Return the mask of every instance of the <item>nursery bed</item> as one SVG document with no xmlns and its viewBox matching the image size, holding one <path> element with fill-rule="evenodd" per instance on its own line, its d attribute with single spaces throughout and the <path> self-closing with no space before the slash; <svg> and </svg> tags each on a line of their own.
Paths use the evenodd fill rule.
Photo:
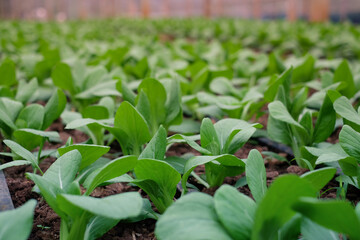
<svg viewBox="0 0 360 240">
<path fill-rule="evenodd" d="M 37 239 L 41 240 L 54 239 L 59 239 L 60 219 L 42 198 L 40 195 L 32 191 L 34 183 L 24 177 L 26 172 L 32 172 L 31 166 L 20 166 L 6 169 L 5 171 L 6 180 L 14 207 L 16 208 L 22 205 L 27 201 L 31 199 L 36 199 L 38 204 L 35 210 L 33 228 L 29 239 Z M 154 231 L 156 220 L 148 219 L 134 223 L 129 223 L 121 222 L 99 239 L 131 239 L 148 240 L 155 239 Z M 268 185 L 280 175 L 289 173 L 300 175 L 308 171 L 295 165 L 291 165 L 287 162 L 271 158 L 267 158 L 265 162 L 267 182 Z M 279 145 L 274 144 L 272 141 L 263 138 L 245 144 L 235 155 L 239 158 L 246 158 L 252 149 L 256 149 L 261 152 L 271 150 L 288 159 L 292 159 L 291 152 L 286 153 L 279 151 Z M 99 187 L 90 195 L 94 197 L 104 197 L 120 193 L 138 191 L 144 197 L 148 197 L 141 189 L 131 186 L 126 183 L 117 183 L 106 186 Z M 59 119 L 48 130 L 58 130 L 64 144 L 68 137 L 72 137 L 75 143 L 79 143 L 86 140 L 86 135 L 79 131 L 73 130 L 65 130 Z M 174 144 L 167 152 L 167 156 L 180 156 L 186 153 L 192 153 L 197 155 L 200 154 L 185 144 Z M 320 198 L 336 198 L 336 188 L 339 184 L 334 179 L 322 189 Z M 352 186 L 349 186 L 346 198 L 355 204 L 360 201 L 360 191 Z M 196 182 L 194 178 L 190 177 L 188 181 L 198 187 L 200 191 L 213 196 L 218 187 L 206 188 Z M 235 186 L 245 174 L 235 177 L 227 177 L 223 183 Z M 56 159 L 49 157 L 40 164 L 41 170 L 46 171 Z M 251 193 L 247 185 L 238 188 L 239 191 L 251 197 Z M 200 166 L 195 169 L 196 174 L 202 174 L 205 170 L 203 166 Z M 61 144 L 52 145 L 47 143 L 46 149 L 59 147 Z M 331 136 L 328 141 L 333 141 L 337 136 Z M 120 149 L 112 149 L 116 152 Z M 334 135 L 339 134 L 336 131 Z M 280 149 L 284 149 L 282 145 Z"/>
</svg>

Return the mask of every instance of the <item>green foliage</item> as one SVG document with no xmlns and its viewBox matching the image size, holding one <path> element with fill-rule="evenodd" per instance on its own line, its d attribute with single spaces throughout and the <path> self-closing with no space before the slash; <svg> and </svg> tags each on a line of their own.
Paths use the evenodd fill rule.
<svg viewBox="0 0 360 240">
<path fill-rule="evenodd" d="M 33 215 L 35 207 L 37 203 L 36 200 L 30 200 L 20 207 L 14 210 L 4 211 L 0 213 L 0 222 L 1 226 L 0 233 L 0 239 L 19 240 L 24 240 L 28 239 L 29 235 L 30 235 L 33 224 Z"/>
<path fill-rule="evenodd" d="M 320 190 L 317 182 L 311 179 L 319 179 L 327 175 L 320 171 L 315 171 L 301 178 L 294 175 L 288 175 L 280 177 L 273 182 L 268 191 L 264 193 L 261 201 L 256 202 L 233 187 L 226 185 L 221 186 L 216 192 L 214 197 L 201 193 L 192 193 L 184 196 L 170 207 L 159 219 L 156 225 L 155 234 L 160 239 L 209 239 L 281 239 L 298 238 L 300 233 L 308 235 L 311 229 L 309 224 L 315 222 L 322 225 L 321 231 L 328 235 L 333 230 L 353 235 L 358 231 L 358 219 L 354 219 L 355 211 L 348 203 L 342 202 L 338 205 L 345 205 L 340 208 L 333 207 L 331 211 L 332 217 L 322 206 L 315 210 L 316 206 L 321 206 L 328 201 L 316 200 L 316 192 Z M 331 219 L 340 219 L 335 215 L 342 214 L 343 207 L 351 217 L 348 221 L 353 223 L 343 230 L 340 226 L 334 227 Z M 304 205 L 304 200 L 317 204 L 312 211 L 307 211 L 306 207 L 299 207 Z M 252 184 L 251 193 L 260 192 L 263 187 L 259 184 Z M 246 162 L 257 161 L 257 153 L 252 151 L 251 158 Z M 331 179 L 325 177 L 324 183 Z M 319 229 L 319 225 L 315 225 L 315 229 Z M 329 219 L 323 220 L 327 215 Z M 334 172 L 328 174 L 333 176 Z M 185 228 L 189 230 L 184 232 Z"/>
</svg>

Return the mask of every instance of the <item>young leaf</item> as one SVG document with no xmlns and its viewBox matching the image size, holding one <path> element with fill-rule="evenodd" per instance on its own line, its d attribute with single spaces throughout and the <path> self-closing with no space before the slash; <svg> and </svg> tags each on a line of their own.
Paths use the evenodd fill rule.
<svg viewBox="0 0 360 240">
<path fill-rule="evenodd" d="M 244 168 L 245 170 L 245 166 L 244 162 L 233 155 L 227 154 L 222 154 L 224 155 L 212 156 L 196 156 L 189 159 L 186 163 L 184 169 L 184 174 L 181 181 L 183 189 L 184 189 L 184 193 L 186 193 L 187 189 L 186 183 L 188 178 L 191 173 L 197 166 L 202 165 L 208 163 L 212 161 L 216 161 L 220 163 L 224 163 L 227 162 L 226 166 L 230 166 Z"/>
<path fill-rule="evenodd" d="M 278 101 L 274 101 L 268 105 L 270 115 L 277 120 L 282 121 L 289 124 L 293 125 L 301 129 L 303 129 L 303 128 L 299 123 L 295 121 L 286 108 L 282 102 Z"/>
<path fill-rule="evenodd" d="M 296 213 L 291 208 L 294 202 L 297 202 L 299 198 L 305 196 L 312 197 L 316 197 L 316 192 L 309 182 L 294 175 L 288 175 L 277 178 L 272 184 L 267 193 L 260 203 L 257 209 L 254 226 L 252 233 L 252 239 L 276 239 L 278 230 Z M 280 199 L 279 196 L 283 196 Z"/>
<path fill-rule="evenodd" d="M 126 193 L 118 194 L 102 198 L 97 198 L 86 196 L 81 196 L 65 194 L 60 195 L 57 200 L 61 210 L 67 213 L 71 212 L 75 208 L 81 209 L 91 213 L 96 216 L 101 216 L 113 219 L 121 220 L 137 216 L 140 212 L 142 208 L 143 202 L 141 197 L 139 193 L 135 192 L 130 192 Z"/>
<path fill-rule="evenodd" d="M 303 217 L 301 224 L 301 233 L 305 239 L 310 240 L 340 240 L 339 238 L 339 234 L 335 232 L 325 228 L 315 223 L 307 218 Z"/>
<path fill-rule="evenodd" d="M 316 223 L 322 226 L 333 230 L 342 233 L 348 234 L 351 239 L 360 239 L 360 221 L 357 217 L 353 208 L 350 203 L 342 201 L 334 200 L 322 201 L 317 199 L 307 198 L 302 198 L 292 204 L 292 208 L 302 214 Z"/>
<path fill-rule="evenodd" d="M 239 193 L 237 189 L 227 185 L 224 185 L 215 192 L 214 199 L 215 209 L 217 214 L 224 227 L 229 233 L 233 239 L 250 239 L 256 210 L 256 204 L 252 199 L 241 193 Z"/>
<path fill-rule="evenodd" d="M 339 139 L 341 147 L 345 150 L 346 153 L 355 158 L 359 161 L 360 157 L 360 152 L 359 148 L 360 144 L 360 133 L 357 132 L 349 126 L 348 125 L 344 125 L 339 135 Z"/>
<path fill-rule="evenodd" d="M 78 150 L 73 150 L 58 158 L 48 169 L 42 177 L 46 181 L 50 182 L 56 186 L 60 189 L 66 189 L 74 180 L 78 172 L 82 157 Z"/>
<path fill-rule="evenodd" d="M 65 108 L 67 102 L 66 97 L 62 90 L 58 89 L 52 94 L 52 95 L 45 106 L 45 112 L 42 129 L 43 130 L 47 129 L 56 119 L 58 119 L 61 114 Z"/>
<path fill-rule="evenodd" d="M 0 85 L 11 86 L 17 83 L 16 78 L 16 70 L 15 65 L 13 61 L 9 59 L 7 59 L 1 64 L 0 69 Z"/>
<path fill-rule="evenodd" d="M 166 150 L 167 138 L 167 133 L 165 129 L 161 126 L 160 127 L 157 132 L 142 152 L 139 157 L 139 159 L 147 158 L 154 159 L 163 160 L 165 155 Z"/>
<path fill-rule="evenodd" d="M 37 159 L 35 157 L 32 153 L 17 143 L 13 141 L 9 140 L 4 140 L 4 142 L 13 152 L 31 163 L 34 168 L 40 169 L 38 165 Z"/>
<path fill-rule="evenodd" d="M 315 125 L 313 137 L 313 142 L 317 143 L 325 141 L 332 133 L 334 129 L 336 120 L 336 113 L 333 107 L 333 105 L 328 95 L 326 95 L 322 105 L 320 109 L 318 117 Z"/>
<path fill-rule="evenodd" d="M 137 162 L 137 158 L 138 157 L 129 155 L 114 160 L 104 166 L 96 171 L 95 171 L 87 177 L 84 183 L 84 187 L 88 189 L 87 190 L 85 194 L 88 195 L 98 186 L 102 183 L 109 180 L 122 175 L 126 173 L 134 168 Z"/>
<path fill-rule="evenodd" d="M 339 82 L 343 83 L 339 86 L 343 88 L 340 91 L 343 95 L 349 98 L 353 97 L 357 90 L 354 81 L 353 76 L 348 63 L 346 60 L 343 60 L 336 70 L 334 74 L 334 80 L 333 78 L 334 83 Z"/>
<path fill-rule="evenodd" d="M 314 73 L 315 59 L 315 58 L 310 55 L 304 60 L 304 61 L 302 64 L 294 68 L 292 76 L 292 82 L 295 83 L 306 82 L 312 80 L 312 77 Z"/>
<path fill-rule="evenodd" d="M 20 128 L 30 128 L 39 130 L 42 129 L 43 121 L 45 113 L 44 108 L 44 107 L 38 104 L 31 104 L 22 109 L 16 121 L 16 125 Z"/>
<path fill-rule="evenodd" d="M 181 91 L 179 82 L 175 79 L 166 79 L 161 81 L 165 88 L 167 97 L 165 105 L 166 111 L 166 121 L 165 119 L 166 126 L 174 125 L 179 124 L 181 123 L 183 118 L 181 100 Z"/>
<path fill-rule="evenodd" d="M 106 146 L 93 145 L 87 144 L 75 144 L 77 145 L 72 145 L 65 147 L 59 148 L 58 151 L 60 155 L 61 156 L 66 153 L 75 149 L 79 151 L 82 157 L 81 163 L 79 169 L 80 172 L 82 170 L 93 163 L 110 150 L 110 147 Z"/>
<path fill-rule="evenodd" d="M 213 124 L 210 119 L 206 118 L 204 118 L 202 122 L 200 130 L 201 144 L 202 147 L 207 149 L 213 154 L 211 155 L 216 155 L 220 154 L 221 149 L 220 148 L 220 143 L 215 129 Z"/>
<path fill-rule="evenodd" d="M 180 182 L 181 178 L 180 174 L 170 165 L 166 162 L 153 159 L 140 159 L 134 169 L 135 174 L 137 179 L 133 182 L 144 190 L 150 197 L 154 204 L 158 209 L 161 214 L 170 206 L 173 201 L 173 198 L 176 192 L 176 185 Z M 157 184 L 156 190 L 155 192 L 153 187 L 150 187 L 148 183 L 145 183 L 141 180 L 151 180 Z M 148 170 L 151 169 L 151 171 Z"/>
<path fill-rule="evenodd" d="M 290 81 L 290 80 L 292 76 L 293 69 L 291 66 L 291 68 L 287 70 L 281 75 L 275 81 L 271 83 L 270 84 L 264 94 L 264 98 L 267 102 L 271 102 L 274 101 L 280 85 L 281 85 L 285 82 Z"/>
<path fill-rule="evenodd" d="M 343 96 L 339 98 L 334 102 L 334 108 L 335 110 L 340 116 L 354 124 L 356 124 L 356 126 L 360 126 L 360 115 L 356 112 L 354 108 L 351 104 L 349 100 L 344 96 Z"/>
<path fill-rule="evenodd" d="M 301 178 L 308 180 L 318 192 L 319 191 L 335 176 L 336 170 L 335 168 L 325 167 L 327 168 L 323 168 L 308 172 L 302 175 Z"/>
<path fill-rule="evenodd" d="M 29 150 L 33 150 L 35 148 L 39 146 L 43 143 L 46 138 L 50 141 L 59 142 L 62 142 L 58 133 L 54 131 L 43 131 L 32 129 L 27 128 L 23 128 L 15 131 L 14 130 L 13 136 L 17 142 L 25 148 Z"/>
<path fill-rule="evenodd" d="M 149 129 L 147 123 L 141 115 L 130 103 L 125 101 L 126 102 L 122 102 L 115 115 L 114 127 L 118 128 L 126 134 L 120 142 L 124 142 L 128 144 L 132 145 L 133 148 L 138 148 L 149 141 L 151 139 Z M 139 151 L 141 149 L 132 149 L 135 151 Z"/>
<path fill-rule="evenodd" d="M 36 78 L 34 78 L 29 83 L 25 83 L 27 82 L 23 80 L 19 82 L 18 88 L 17 91 L 15 98 L 16 100 L 21 102 L 24 104 L 28 103 L 27 102 L 36 91 L 38 87 L 38 83 Z"/>
<path fill-rule="evenodd" d="M 162 239 L 182 240 L 183 239 L 214 239 L 230 240 L 232 239 L 228 232 L 225 230 L 216 213 L 214 205 L 214 201 L 211 196 L 201 193 L 193 193 L 183 197 L 167 209 L 167 210 L 160 218 L 157 222 L 155 232 L 157 238 Z M 184 229 L 188 229 L 185 232 Z"/>
<path fill-rule="evenodd" d="M 17 166 L 28 165 L 32 163 L 26 160 L 17 160 L 15 161 L 14 161 L 6 163 L 0 165 L 0 170 L 2 170 L 10 167 Z"/>
<path fill-rule="evenodd" d="M 52 71 L 51 75 L 54 85 L 62 89 L 67 90 L 69 91 L 71 95 L 74 95 L 75 93 L 75 88 L 71 71 L 70 66 L 65 63 L 59 62 L 61 63 L 57 63 Z"/>
<path fill-rule="evenodd" d="M 245 164 L 246 166 L 245 170 L 246 174 L 246 178 L 248 185 L 255 200 L 258 202 L 263 198 L 267 190 L 266 181 L 266 172 L 264 164 L 264 161 L 259 151 L 258 151 L 254 149 L 249 152 L 248 158 Z"/>
<path fill-rule="evenodd" d="M 1 224 L 0 233 L 0 239 L 19 240 L 24 240 L 28 239 L 29 235 L 30 235 L 33 224 L 34 209 L 35 209 L 37 203 L 36 200 L 31 199 L 22 206 L 14 210 L 5 211 L 0 213 L 0 226 Z"/>
<path fill-rule="evenodd" d="M 160 125 L 165 122 L 166 116 L 166 110 L 165 106 L 166 100 L 166 92 L 164 87 L 158 80 L 151 78 L 146 79 L 142 80 L 138 88 L 139 93 L 143 92 L 147 98 L 150 108 L 149 107 L 150 112 L 149 114 L 144 114 L 143 113 L 144 108 L 139 108 L 137 103 L 137 109 L 138 107 L 140 114 L 141 112 L 151 127 L 153 135 Z M 145 117 L 146 115 L 150 118 Z"/>
</svg>

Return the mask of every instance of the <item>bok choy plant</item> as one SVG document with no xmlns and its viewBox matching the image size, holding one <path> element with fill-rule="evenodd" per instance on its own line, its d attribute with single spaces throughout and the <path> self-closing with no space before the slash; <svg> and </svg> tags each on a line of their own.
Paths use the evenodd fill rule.
<svg viewBox="0 0 360 240">
<path fill-rule="evenodd" d="M 115 87 L 117 80 L 112 80 L 112 73 L 108 73 L 107 69 L 101 66 L 93 68 L 86 67 L 86 65 L 80 61 L 66 63 L 64 62 L 60 62 L 55 65 L 52 71 L 51 76 L 54 85 L 62 89 L 67 91 L 70 95 L 73 106 L 81 113 L 87 105 L 94 103 L 99 97 L 112 96 L 120 96 Z"/>
<path fill-rule="evenodd" d="M 121 220 L 135 218 L 143 214 L 146 200 L 142 199 L 139 193 L 134 192 L 119 194 L 99 199 L 88 196 L 98 186 L 106 181 L 124 174 L 135 167 L 137 159 L 135 156 L 128 156 L 116 159 L 107 163 L 99 168 L 93 168 L 91 172 L 86 174 L 85 180 L 79 178 L 97 158 L 109 150 L 109 147 L 76 145 L 70 145 L 59 151 L 63 155 L 55 161 L 45 173 L 41 176 L 27 172 L 27 177 L 34 181 L 37 187 L 49 205 L 61 218 L 60 235 L 60 239 L 94 239 L 99 237 L 115 225 Z M 87 191 L 82 196 L 79 183 L 80 179 Z"/>
<path fill-rule="evenodd" d="M 324 141 L 331 135 L 334 130 L 336 118 L 336 114 L 331 100 L 328 94 L 324 97 L 322 105 L 317 114 L 313 113 L 308 109 L 306 109 L 306 102 L 308 94 L 308 88 L 303 88 L 299 90 L 293 99 L 290 98 L 290 82 L 293 70 L 291 68 L 283 73 L 276 81 L 272 82 L 267 93 L 264 93 L 271 99 L 276 99 L 268 105 L 269 113 L 267 134 L 274 140 L 289 145 L 292 149 L 298 165 L 304 168 L 313 168 L 316 162 L 311 162 L 303 157 L 302 150 L 305 146 L 310 146 L 315 143 L 319 143 Z M 318 117 L 314 125 L 313 121 L 313 117 Z"/>
<path fill-rule="evenodd" d="M 6 98 L 0 98 L 0 123 L 1 133 L 4 138 L 15 140 L 15 141 L 29 150 L 31 150 L 38 146 L 42 146 L 47 137 L 50 141 L 59 141 L 59 134 L 55 132 L 45 132 L 44 130 L 48 128 L 60 115 L 64 110 L 66 102 L 66 98 L 64 94 L 61 90 L 56 90 L 44 107 L 38 104 L 32 104 L 25 106 L 20 102 Z"/>
<path fill-rule="evenodd" d="M 146 121 L 136 108 L 128 102 L 124 101 L 126 102 L 122 102 L 116 112 L 113 124 L 109 124 L 109 120 L 98 120 L 90 118 L 81 119 L 77 119 L 67 124 L 66 128 L 69 129 L 80 128 L 85 126 L 100 127 L 105 129 L 109 131 L 115 138 L 119 143 L 121 147 L 122 151 L 124 155 L 133 154 L 139 156 L 145 144 L 151 139 L 150 132 L 149 128 Z"/>
<path fill-rule="evenodd" d="M 350 184 L 360 189 L 360 153 L 359 149 L 360 139 L 360 113 L 354 109 L 349 99 L 344 96 L 341 96 L 333 92 L 335 111 L 342 117 L 345 124 L 342 128 L 339 134 L 339 143 L 333 144 L 325 144 L 314 147 L 306 147 L 309 157 L 314 160 L 316 164 L 328 164 L 332 165 L 334 164 L 342 170 L 340 175 L 336 180 Z"/>
<path fill-rule="evenodd" d="M 145 78 L 140 83 L 137 89 L 138 95 L 136 95 L 132 92 L 124 81 L 119 81 L 116 88 L 121 92 L 124 100 L 130 102 L 136 108 L 146 121 L 149 127 L 151 136 L 154 136 L 161 124 L 166 130 L 172 125 L 179 125 L 182 121 L 181 93 L 178 81 L 174 79 L 164 79 L 160 81 L 153 78 Z"/>
<path fill-rule="evenodd" d="M 244 162 L 233 155 L 238 150 L 247 142 L 256 130 L 256 129 L 262 126 L 259 124 L 250 124 L 242 120 L 236 119 L 223 119 L 213 124 L 210 119 L 206 118 L 202 121 L 200 132 L 200 138 L 201 146 L 196 143 L 191 137 L 178 134 L 169 137 L 168 142 L 170 144 L 177 142 L 186 142 L 193 148 L 206 156 L 194 156 L 187 161 L 184 167 L 184 175 L 182 179 L 182 186 L 184 190 L 184 194 L 187 190 L 186 183 L 188 178 L 195 168 L 200 165 L 205 164 L 206 183 L 206 187 L 220 186 L 226 176 L 236 176 L 240 174 L 245 170 L 245 166 Z"/>
</svg>

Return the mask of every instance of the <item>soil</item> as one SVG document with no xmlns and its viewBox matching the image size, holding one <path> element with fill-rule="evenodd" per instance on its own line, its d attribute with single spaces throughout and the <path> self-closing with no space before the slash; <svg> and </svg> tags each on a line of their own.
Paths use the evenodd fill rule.
<svg viewBox="0 0 360 240">
<path fill-rule="evenodd" d="M 4 171 L 13 202 L 15 207 L 19 207 L 31 198 L 38 200 L 38 204 L 35 210 L 33 228 L 32 232 L 29 239 L 44 240 L 53 240 L 59 239 L 60 218 L 56 215 L 39 194 L 32 192 L 34 183 L 24 177 L 26 172 L 32 172 L 31 166 L 21 166 L 9 168 Z M 101 239 L 114 239 L 118 240 L 123 239 L 129 239 L 150 240 L 155 239 L 154 231 L 156 220 L 148 219 L 135 223 L 129 223 L 121 222 L 107 233 Z M 265 162 L 267 181 L 268 186 L 276 178 L 280 175 L 290 173 L 300 175 L 308 171 L 297 166 L 292 162 L 286 162 L 266 157 Z M 88 137 L 84 134 L 76 130 L 66 130 L 59 119 L 47 130 L 58 131 L 63 142 L 55 144 L 46 144 L 45 149 L 56 148 L 60 147 L 67 141 L 68 137 L 72 137 L 75 143 L 80 143 L 86 141 Z M 136 187 L 130 186 L 125 183 L 117 183 L 95 189 L 91 196 L 96 197 L 102 197 L 125 192 L 136 191 L 140 192 L 143 197 L 148 197 L 142 190 Z M 174 144 L 166 153 L 167 156 L 181 156 L 188 153 L 196 155 L 200 155 L 199 153 L 185 144 Z M 258 145 L 256 142 L 247 143 L 238 151 L 234 154 L 239 158 L 247 158 L 249 152 L 253 149 L 259 150 L 260 152 L 272 150 L 267 146 Z M 335 198 L 337 190 L 338 184 L 334 179 L 321 191 L 321 198 Z M 360 191 L 354 187 L 349 185 L 346 198 L 356 204 L 360 199 Z M 203 187 L 190 177 L 189 180 L 199 188 L 201 192 L 213 195 L 217 189 L 217 187 L 207 189 Z M 40 164 L 40 168 L 44 171 L 56 160 L 50 157 L 46 159 Z M 226 177 L 224 184 L 235 185 L 238 180 L 244 176 L 244 174 L 236 177 Z M 251 197 L 251 192 L 246 185 L 237 189 L 241 192 Z M 205 170 L 204 166 L 199 166 L 194 171 L 199 175 L 203 174 Z M 335 142 L 339 131 L 337 131 L 327 140 L 330 142 Z M 114 142 L 112 152 L 120 151 L 119 145 Z M 292 158 L 285 153 L 278 152 L 278 154 L 290 159 Z M 266 126 L 265 116 L 260 122 Z"/>
</svg>

